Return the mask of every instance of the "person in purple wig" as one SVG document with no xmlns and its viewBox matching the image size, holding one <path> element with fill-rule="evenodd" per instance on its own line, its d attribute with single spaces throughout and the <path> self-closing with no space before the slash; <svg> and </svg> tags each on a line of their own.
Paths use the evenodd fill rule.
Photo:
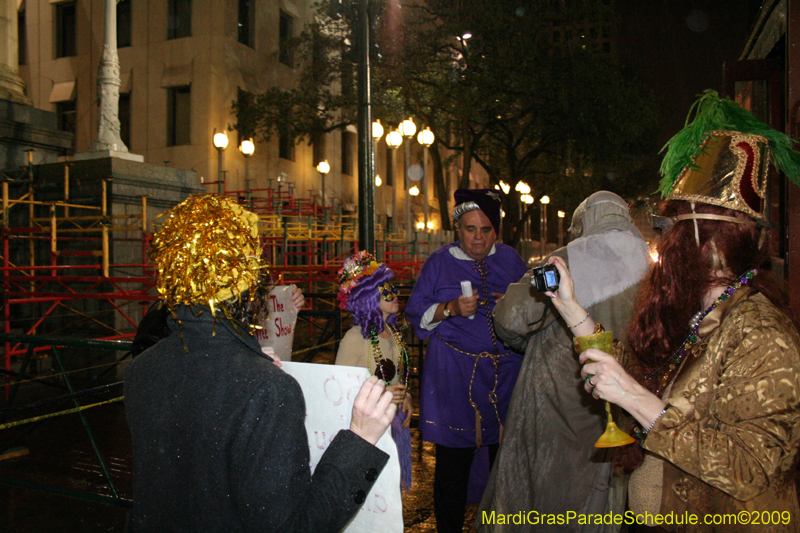
<svg viewBox="0 0 800 533">
<path fill-rule="evenodd" d="M 365 251 L 360 251 L 345 261 L 338 274 L 340 288 L 337 297 L 340 307 L 351 312 L 353 326 L 343 337 L 337 353 L 336 364 L 366 368 L 385 382 L 387 390 L 393 393 L 398 409 L 392 424 L 392 435 L 397 445 L 401 466 L 401 485 L 407 492 L 411 485 L 411 446 L 409 426 L 413 412 L 413 403 L 407 388 L 409 361 L 408 350 L 402 338 L 402 331 L 398 319 L 399 306 L 398 291 L 392 284 L 393 272 L 383 264 L 377 263 L 372 255 Z"/>
</svg>

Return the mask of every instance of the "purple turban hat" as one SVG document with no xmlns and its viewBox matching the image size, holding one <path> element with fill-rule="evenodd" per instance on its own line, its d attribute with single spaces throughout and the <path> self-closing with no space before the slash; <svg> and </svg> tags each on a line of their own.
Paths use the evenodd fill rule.
<svg viewBox="0 0 800 533">
<path fill-rule="evenodd" d="M 455 223 L 466 213 L 474 210 L 479 209 L 485 214 L 490 221 L 497 235 L 499 236 L 500 229 L 502 194 L 499 190 L 489 189 L 458 189 L 454 194 L 456 206 L 453 211 L 453 218 Z"/>
</svg>

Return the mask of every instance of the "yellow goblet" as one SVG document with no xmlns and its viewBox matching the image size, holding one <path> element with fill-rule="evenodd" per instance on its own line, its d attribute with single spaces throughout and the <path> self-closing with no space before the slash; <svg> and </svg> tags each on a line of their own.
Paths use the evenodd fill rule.
<svg viewBox="0 0 800 533">
<path fill-rule="evenodd" d="M 606 430 L 601 436 L 595 444 L 595 447 L 601 448 L 616 447 L 623 446 L 635 442 L 635 439 L 623 431 L 615 424 L 611 411 L 611 407 L 609 402 L 605 402 L 605 407 L 608 419 Z M 590 348 L 596 348 L 606 353 L 613 354 L 613 334 L 610 330 L 599 333 L 577 337 L 578 348 L 581 353 Z M 590 359 L 586 362 L 593 362 Z"/>
</svg>

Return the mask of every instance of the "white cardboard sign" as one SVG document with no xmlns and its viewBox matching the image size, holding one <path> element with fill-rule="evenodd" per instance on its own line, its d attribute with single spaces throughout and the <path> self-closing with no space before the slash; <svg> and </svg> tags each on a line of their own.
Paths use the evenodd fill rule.
<svg viewBox="0 0 800 533">
<path fill-rule="evenodd" d="M 298 381 L 304 394 L 307 414 L 305 424 L 309 440 L 310 464 L 313 472 L 322 455 L 339 430 L 349 428 L 354 400 L 362 384 L 370 375 L 366 368 L 294 362 L 284 362 L 282 369 Z M 389 460 L 368 495 L 361 509 L 343 531 L 347 533 L 403 533 L 402 502 L 400 488 L 400 467 L 396 446 L 388 429 L 378 442 L 377 447 L 390 455 Z"/>
<path fill-rule="evenodd" d="M 256 331 L 257 339 L 262 347 L 271 347 L 279 358 L 283 361 L 290 361 L 294 334 L 298 312 L 292 300 L 292 286 L 283 285 L 274 287 L 268 295 L 268 303 L 269 313 L 266 321 L 258 324 L 262 328 Z"/>
</svg>

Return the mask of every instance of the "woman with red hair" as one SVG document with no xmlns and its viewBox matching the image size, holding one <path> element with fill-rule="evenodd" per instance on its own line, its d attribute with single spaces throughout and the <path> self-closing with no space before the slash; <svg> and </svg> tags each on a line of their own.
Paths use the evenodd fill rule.
<svg viewBox="0 0 800 533">
<path fill-rule="evenodd" d="M 640 442 L 624 449 L 619 463 L 630 471 L 629 506 L 637 524 L 661 525 L 656 517 L 673 517 L 665 528 L 675 531 L 750 531 L 755 526 L 766 531 L 797 531 L 800 515 L 794 481 L 800 446 L 800 337 L 788 306 L 788 298 L 765 267 L 769 255 L 764 201 L 770 148 L 778 165 L 794 180 L 800 175 L 799 157 L 780 133 L 761 127 L 755 135 L 738 130 L 760 124 L 735 104 L 707 92 L 699 102 L 697 119 L 670 142 L 670 152 L 662 169 L 667 200 L 662 226 L 664 233 L 658 246 L 659 259 L 642 284 L 628 336 L 630 354 L 617 345 L 615 356 L 592 349 L 580 354 L 584 387 L 596 398 L 621 406 L 636 420 L 634 431 Z M 562 260 L 553 259 L 562 276 L 558 291 L 549 295 L 576 337 L 603 330 L 574 299 L 572 281 Z M 692 138 L 699 143 L 691 150 Z"/>
</svg>

